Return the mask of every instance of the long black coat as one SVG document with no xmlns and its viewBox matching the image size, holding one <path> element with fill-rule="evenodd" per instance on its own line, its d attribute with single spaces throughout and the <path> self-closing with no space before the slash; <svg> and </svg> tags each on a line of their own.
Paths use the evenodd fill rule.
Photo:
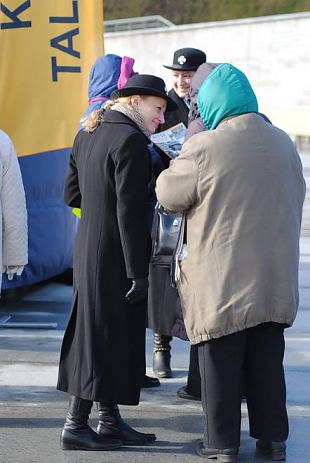
<svg viewBox="0 0 310 463">
<path fill-rule="evenodd" d="M 131 285 L 131 279 L 148 276 L 150 241 L 148 226 L 148 183 L 150 179 L 150 157 L 147 145 L 148 139 L 129 118 L 113 109 L 105 113 L 103 123 L 91 134 L 80 131 L 75 140 L 71 157 L 69 174 L 65 186 L 65 200 L 68 205 L 82 208 L 82 215 L 76 239 L 74 259 L 74 295 L 71 315 L 65 334 L 62 347 L 59 371 L 58 389 L 82 398 L 100 402 L 134 405 L 139 402 L 140 386 L 145 370 L 145 330 L 147 302 L 131 304 L 124 298 Z"/>
</svg>

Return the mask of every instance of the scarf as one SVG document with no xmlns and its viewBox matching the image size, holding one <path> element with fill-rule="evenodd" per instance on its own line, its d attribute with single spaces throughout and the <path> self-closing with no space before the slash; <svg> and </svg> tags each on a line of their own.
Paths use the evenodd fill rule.
<svg viewBox="0 0 310 463">
<path fill-rule="evenodd" d="M 115 103 L 111 108 L 111 110 L 115 110 L 120 112 L 126 116 L 133 121 L 148 139 L 150 139 L 151 134 L 146 127 L 143 118 L 139 112 L 134 109 L 130 106 L 122 103 Z"/>
</svg>

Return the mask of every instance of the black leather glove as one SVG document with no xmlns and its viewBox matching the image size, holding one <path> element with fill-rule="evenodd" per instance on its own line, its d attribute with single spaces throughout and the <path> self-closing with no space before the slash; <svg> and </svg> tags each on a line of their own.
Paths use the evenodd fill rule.
<svg viewBox="0 0 310 463">
<path fill-rule="evenodd" d="M 142 301 L 147 298 L 149 282 L 148 283 L 148 278 L 140 278 L 136 279 L 132 279 L 132 285 L 130 289 L 125 296 L 128 302 L 132 303 L 136 303 Z"/>
</svg>

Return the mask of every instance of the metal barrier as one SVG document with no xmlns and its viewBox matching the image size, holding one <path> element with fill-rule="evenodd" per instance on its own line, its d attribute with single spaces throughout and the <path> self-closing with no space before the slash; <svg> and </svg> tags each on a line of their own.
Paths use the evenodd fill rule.
<svg viewBox="0 0 310 463">
<path fill-rule="evenodd" d="M 153 16 L 138 17 L 122 19 L 113 20 L 109 20 L 104 22 L 104 28 L 106 33 L 111 32 L 118 32 L 125 31 L 138 30 L 158 28 L 164 27 L 166 28 L 175 26 L 175 24 L 163 17 L 159 15 L 151 15 Z"/>
</svg>

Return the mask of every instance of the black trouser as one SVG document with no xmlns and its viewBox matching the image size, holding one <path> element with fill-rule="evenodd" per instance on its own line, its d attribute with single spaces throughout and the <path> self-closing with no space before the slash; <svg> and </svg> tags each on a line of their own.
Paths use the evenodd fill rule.
<svg viewBox="0 0 310 463">
<path fill-rule="evenodd" d="M 255 438 L 270 441 L 286 441 L 288 434 L 288 422 L 286 408 L 286 391 L 283 367 L 284 343 L 283 329 L 284 325 L 273 323 L 266 323 L 226 336 L 198 344 L 199 364 L 202 381 L 202 403 L 205 415 L 205 430 L 204 443 L 206 447 L 219 448 L 240 447 L 241 401 L 243 374 L 245 379 L 250 429 L 250 435 Z"/>
<path fill-rule="evenodd" d="M 191 345 L 190 352 L 190 358 L 188 375 L 187 382 L 186 391 L 190 394 L 197 397 L 201 397 L 201 380 L 199 368 L 198 353 L 198 345 Z"/>
</svg>

